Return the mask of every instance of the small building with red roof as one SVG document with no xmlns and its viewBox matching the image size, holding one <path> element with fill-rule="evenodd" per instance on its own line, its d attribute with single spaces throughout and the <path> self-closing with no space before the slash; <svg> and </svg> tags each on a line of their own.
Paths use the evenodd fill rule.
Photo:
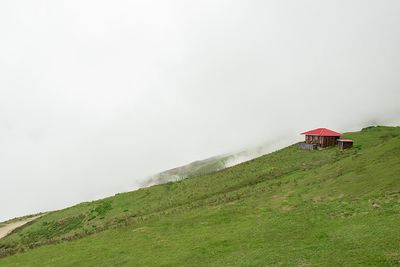
<svg viewBox="0 0 400 267">
<path fill-rule="evenodd" d="M 300 147 L 304 149 L 310 149 L 323 148 L 337 145 L 338 143 L 338 139 L 340 138 L 341 134 L 341 133 L 325 128 L 319 128 L 312 130 L 301 133 L 303 135 L 305 135 L 305 143 L 300 144 Z"/>
</svg>

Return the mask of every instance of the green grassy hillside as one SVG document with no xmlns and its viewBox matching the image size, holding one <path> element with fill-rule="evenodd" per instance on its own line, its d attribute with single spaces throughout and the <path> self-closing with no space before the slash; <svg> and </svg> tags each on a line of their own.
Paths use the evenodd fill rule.
<svg viewBox="0 0 400 267">
<path fill-rule="evenodd" d="M 320 151 L 301 151 L 294 145 L 264 156 L 218 172 L 117 195 L 103 200 L 82 204 L 63 210 L 47 214 L 0 241 L 0 266 L 152 266 L 156 265 L 173 266 L 338 266 L 395 266 L 400 264 L 400 127 L 369 127 L 360 132 L 348 133 L 344 136 L 355 140 L 355 147 L 343 152 L 331 148 Z"/>
</svg>

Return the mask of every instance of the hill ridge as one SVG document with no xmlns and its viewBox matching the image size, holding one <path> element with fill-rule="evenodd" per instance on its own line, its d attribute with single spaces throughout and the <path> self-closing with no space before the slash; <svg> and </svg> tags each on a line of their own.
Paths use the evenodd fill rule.
<svg viewBox="0 0 400 267">
<path fill-rule="evenodd" d="M 232 265 L 239 258 L 244 265 L 257 265 L 261 263 L 290 265 L 309 264 L 324 265 L 324 259 L 339 264 L 343 263 L 366 264 L 393 264 L 400 259 L 395 248 L 400 241 L 396 234 L 400 231 L 395 222 L 399 219 L 400 185 L 397 174 L 400 170 L 400 127 L 367 127 L 360 132 L 346 133 L 345 136 L 355 140 L 355 147 L 340 153 L 335 147 L 319 151 L 301 151 L 294 145 L 218 172 L 121 194 L 101 200 L 77 205 L 66 209 L 48 214 L 0 241 L 0 255 L 4 256 L 19 253 L 13 256 L 0 259 L 0 263 L 23 263 L 29 261 L 34 266 L 44 254 L 54 256 L 64 247 L 70 247 L 73 255 L 89 265 L 106 265 L 107 257 L 119 261 L 112 255 L 106 253 L 98 259 L 84 261 L 80 252 L 72 248 L 76 246 L 84 248 L 95 253 L 108 242 L 114 243 L 116 251 L 132 251 L 123 243 L 140 250 L 120 256 L 126 261 L 116 266 L 134 262 L 138 265 L 151 265 L 156 263 L 170 265 L 182 264 L 189 256 L 207 264 Z M 146 236 L 162 236 L 166 243 L 160 247 L 166 254 L 160 257 L 152 257 L 150 248 L 157 244 L 147 241 Z M 279 245 L 284 235 L 284 245 L 297 257 L 288 257 Z M 66 256 L 56 264 L 71 264 L 73 256 Z M 363 249 L 356 250 L 355 245 L 358 241 L 364 244 Z M 367 234 L 358 230 L 361 226 L 374 234 Z M 181 252 L 173 256 L 169 253 L 179 248 Z M 87 248 L 88 243 L 95 243 L 96 247 Z M 369 223 L 373 223 L 379 233 L 372 229 Z M 196 240 L 200 244 L 196 246 L 189 245 Z M 383 241 L 388 236 L 392 244 Z M 247 240 L 249 247 L 240 245 Z M 350 242 L 349 237 L 355 238 L 356 243 Z M 333 257 L 340 252 L 343 258 Z"/>
</svg>

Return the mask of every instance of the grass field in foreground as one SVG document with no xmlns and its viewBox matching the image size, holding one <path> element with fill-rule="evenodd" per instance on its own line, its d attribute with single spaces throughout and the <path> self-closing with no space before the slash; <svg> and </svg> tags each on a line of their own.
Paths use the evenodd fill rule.
<svg viewBox="0 0 400 267">
<path fill-rule="evenodd" d="M 0 266 L 152 266 L 156 265 L 173 266 L 272 266 L 395 266 L 400 264 L 400 127 L 369 127 L 360 132 L 348 133 L 344 136 L 355 140 L 355 147 L 344 152 L 331 148 L 320 151 L 301 151 L 294 145 L 242 164 L 215 173 L 117 195 L 103 200 L 82 204 L 63 210 L 50 213 L 0 241 Z"/>
</svg>

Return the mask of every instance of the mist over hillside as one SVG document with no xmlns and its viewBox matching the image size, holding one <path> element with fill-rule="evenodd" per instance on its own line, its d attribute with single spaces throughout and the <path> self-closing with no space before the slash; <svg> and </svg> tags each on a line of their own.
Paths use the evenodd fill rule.
<svg viewBox="0 0 400 267">
<path fill-rule="evenodd" d="M 33 217 L 31 221 L 0 240 L 0 265 L 9 266 L 122 266 L 180 266 L 184 265 L 207 266 L 268 266 L 272 265 L 293 266 L 396 266 L 399 261 L 398 246 L 400 242 L 400 181 L 398 177 L 400 170 L 400 127 L 371 126 L 356 132 L 345 132 L 342 137 L 354 140 L 354 146 L 343 151 L 334 146 L 316 150 L 305 150 L 294 144 L 269 154 L 220 171 L 120 194 L 93 202 L 85 202 L 69 208 Z M 23 218 L 9 223 L 25 223 Z M 191 165 L 199 167 L 202 162 Z"/>
<path fill-rule="evenodd" d="M 276 140 L 272 143 L 260 145 L 255 147 L 244 149 L 238 152 L 233 152 L 228 154 L 216 156 L 202 160 L 197 161 L 156 174 L 145 179 L 143 183 L 141 183 L 140 187 L 145 187 L 179 180 L 191 177 L 203 175 L 218 171 L 244 162 L 261 156 L 270 153 L 287 145 L 290 144 L 290 139 L 284 140 L 279 140 L 281 141 Z"/>
<path fill-rule="evenodd" d="M 2 0 L 0 6 L 0 220 L 47 210 L 53 210 L 140 188 L 152 175 L 203 159 L 239 152 L 225 165 L 230 166 L 264 153 L 262 148 L 259 152 L 240 152 L 266 143 L 274 147 L 266 152 L 300 140 L 299 131 L 325 126 L 338 131 L 354 131 L 370 125 L 398 125 L 400 116 L 400 34 L 400 2 L 391 0 L 307 1 L 288 0 L 278 1 L 209 0 L 197 1 L 174 0 L 136 1 L 61 1 L 53 0 L 29 1 Z"/>
</svg>

